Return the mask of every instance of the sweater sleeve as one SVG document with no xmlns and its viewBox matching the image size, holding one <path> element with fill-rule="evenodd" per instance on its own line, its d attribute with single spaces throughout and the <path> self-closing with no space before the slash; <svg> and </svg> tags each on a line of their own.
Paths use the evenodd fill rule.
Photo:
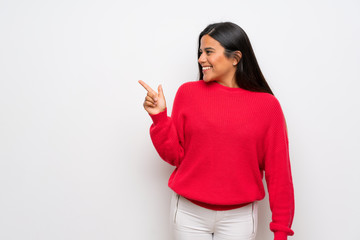
<svg viewBox="0 0 360 240">
<path fill-rule="evenodd" d="M 289 147 L 286 124 L 282 109 L 277 99 L 275 99 L 274 104 L 271 108 L 269 125 L 265 141 L 265 156 L 264 160 L 265 166 L 265 176 L 268 189 L 270 206 L 272 213 L 272 221 L 270 224 L 270 228 L 274 233 L 275 240 L 286 240 L 288 235 L 292 236 L 294 233 L 291 229 L 294 213 L 294 194 L 289 155 Z"/>
<path fill-rule="evenodd" d="M 158 153 L 161 158 L 165 161 L 174 166 L 178 167 L 184 155 L 184 150 L 183 146 L 184 140 L 183 135 L 183 124 L 182 120 L 180 116 L 180 110 L 183 102 L 180 89 L 177 92 L 174 100 L 172 113 L 170 118 L 167 115 L 167 109 L 164 111 L 153 115 L 149 114 L 153 121 L 153 122 L 150 128 L 150 136 L 154 146 Z"/>
</svg>

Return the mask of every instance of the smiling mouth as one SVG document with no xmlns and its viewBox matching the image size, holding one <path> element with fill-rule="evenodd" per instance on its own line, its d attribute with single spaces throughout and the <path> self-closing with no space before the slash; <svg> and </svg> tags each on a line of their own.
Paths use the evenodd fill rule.
<svg viewBox="0 0 360 240">
<path fill-rule="evenodd" d="M 202 67 L 202 71 L 204 72 L 212 68 L 213 67 Z"/>
</svg>

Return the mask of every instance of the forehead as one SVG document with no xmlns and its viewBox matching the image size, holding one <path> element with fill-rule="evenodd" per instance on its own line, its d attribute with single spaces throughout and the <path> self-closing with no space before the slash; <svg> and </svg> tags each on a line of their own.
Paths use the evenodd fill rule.
<svg viewBox="0 0 360 240">
<path fill-rule="evenodd" d="M 219 42 L 210 36 L 209 35 L 205 35 L 201 38 L 200 43 L 200 48 L 202 49 L 210 47 L 217 49 L 215 48 L 222 48 L 222 47 Z"/>
</svg>

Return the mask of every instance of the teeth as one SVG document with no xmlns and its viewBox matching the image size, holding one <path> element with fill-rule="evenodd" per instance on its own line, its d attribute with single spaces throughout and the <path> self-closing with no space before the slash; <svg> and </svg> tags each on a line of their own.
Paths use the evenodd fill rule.
<svg viewBox="0 0 360 240">
<path fill-rule="evenodd" d="M 204 67 L 201 69 L 206 70 L 207 70 L 211 68 L 212 67 Z"/>
</svg>

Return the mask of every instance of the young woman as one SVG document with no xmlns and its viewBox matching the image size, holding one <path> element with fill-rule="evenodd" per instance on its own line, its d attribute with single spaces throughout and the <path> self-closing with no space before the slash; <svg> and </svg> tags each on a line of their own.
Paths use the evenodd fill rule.
<svg viewBox="0 0 360 240">
<path fill-rule="evenodd" d="M 257 202 L 266 196 L 262 180 L 264 171 L 267 184 L 272 218 L 270 228 L 274 233 L 274 240 L 286 240 L 288 235 L 293 235 L 291 228 L 294 212 L 294 195 L 290 165 L 287 131 L 285 120 L 281 107 L 264 78 L 259 67 L 249 40 L 243 29 L 231 22 L 210 24 L 200 33 L 198 59 L 200 77 L 199 81 L 186 82 L 179 87 L 173 105 L 171 117 L 167 117 L 167 109 L 162 86 L 158 86 L 158 93 L 142 81 L 138 81 L 148 91 L 143 106 L 153 120 L 150 130 L 151 139 L 161 158 L 170 164 L 176 167 L 169 180 L 169 187 L 174 191 L 172 203 L 172 220 L 174 228 L 174 236 L 176 240 L 254 240 L 257 228 Z"/>
</svg>

